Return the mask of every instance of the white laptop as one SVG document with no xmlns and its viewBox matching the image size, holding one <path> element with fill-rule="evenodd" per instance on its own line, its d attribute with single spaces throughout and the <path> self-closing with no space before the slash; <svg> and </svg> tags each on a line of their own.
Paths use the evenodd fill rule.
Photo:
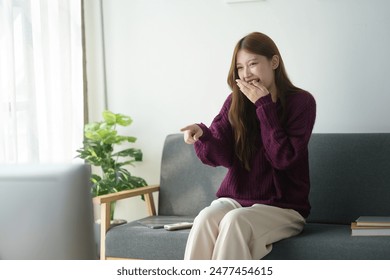
<svg viewBox="0 0 390 280">
<path fill-rule="evenodd" d="M 97 259 L 93 228 L 93 211 L 90 190 L 90 167 L 82 164 L 67 164 L 35 165 L 29 164 L 27 165 L 0 165 L 0 259 L 23 260 L 35 259 L 42 260 Z"/>
</svg>

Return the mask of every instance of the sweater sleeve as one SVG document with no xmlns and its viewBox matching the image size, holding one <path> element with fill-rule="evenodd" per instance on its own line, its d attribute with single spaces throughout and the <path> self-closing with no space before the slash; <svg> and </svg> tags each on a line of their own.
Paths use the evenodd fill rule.
<svg viewBox="0 0 390 280">
<path fill-rule="evenodd" d="M 276 104 L 272 102 L 270 95 L 260 98 L 256 103 L 257 108 L 256 112 L 260 122 L 261 136 L 267 158 L 273 167 L 280 170 L 285 170 L 291 167 L 303 157 L 307 155 L 307 148 L 314 124 L 316 115 L 316 104 L 314 99 L 310 93 L 306 92 L 298 92 L 288 97 L 287 114 L 287 122 L 285 128 L 282 128 L 278 117 Z"/>
<path fill-rule="evenodd" d="M 198 124 L 203 129 L 203 134 L 200 138 L 194 145 L 196 153 L 200 160 L 204 163 L 211 166 L 219 166 L 230 167 L 232 162 L 234 152 L 233 141 L 233 134 L 230 122 L 229 121 L 228 116 L 231 100 L 231 95 L 226 100 L 222 108 L 219 113 L 214 119 L 209 127 L 208 127 L 202 123 Z"/>
</svg>

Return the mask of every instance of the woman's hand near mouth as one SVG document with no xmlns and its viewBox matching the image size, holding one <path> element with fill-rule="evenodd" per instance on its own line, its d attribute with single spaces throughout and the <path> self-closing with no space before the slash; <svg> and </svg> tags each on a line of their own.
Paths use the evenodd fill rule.
<svg viewBox="0 0 390 280">
<path fill-rule="evenodd" d="M 262 97 L 267 95 L 270 94 L 267 88 L 261 83 L 256 80 L 253 80 L 249 82 L 249 83 L 239 79 L 237 79 L 236 82 L 241 91 L 252 103 L 256 103 L 256 101 Z"/>
</svg>

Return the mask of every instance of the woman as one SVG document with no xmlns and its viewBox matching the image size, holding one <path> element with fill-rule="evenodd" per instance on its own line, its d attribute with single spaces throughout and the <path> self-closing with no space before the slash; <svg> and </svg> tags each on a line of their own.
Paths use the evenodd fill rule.
<svg viewBox="0 0 390 280">
<path fill-rule="evenodd" d="M 228 77 L 228 83 L 232 90 L 232 94 L 228 96 L 220 112 L 209 127 L 202 123 L 190 125 L 182 129 L 185 142 L 194 145 L 197 155 L 203 163 L 213 166 L 224 166 L 229 169 L 217 193 L 217 199 L 199 213 L 195 220 L 188 239 L 185 255 L 185 259 L 260 259 L 270 252 L 274 242 L 299 234 L 302 230 L 310 210 L 308 198 L 310 184 L 309 179 L 308 144 L 315 121 L 316 111 L 316 102 L 310 93 L 294 86 L 288 77 L 279 51 L 273 40 L 264 34 L 256 32 L 243 37 L 235 47 Z"/>
</svg>

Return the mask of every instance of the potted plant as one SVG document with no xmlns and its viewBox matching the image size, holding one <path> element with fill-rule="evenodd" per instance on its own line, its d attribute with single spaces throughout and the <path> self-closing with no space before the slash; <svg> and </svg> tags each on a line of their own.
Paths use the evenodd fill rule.
<svg viewBox="0 0 390 280">
<path fill-rule="evenodd" d="M 117 146 L 128 143 L 136 143 L 136 138 L 132 136 L 127 136 L 119 135 L 117 129 L 117 125 L 125 127 L 132 123 L 132 119 L 128 116 L 120 114 L 115 114 L 107 110 L 102 113 L 104 121 L 85 124 L 84 131 L 84 136 L 83 147 L 78 150 L 78 157 L 84 159 L 87 163 L 100 169 L 100 174 L 92 173 L 91 178 L 92 185 L 91 190 L 92 195 L 95 196 L 118 192 L 122 190 L 132 189 L 142 187 L 147 185 L 146 181 L 142 178 L 134 176 L 124 167 L 128 165 L 132 165 L 136 162 L 142 161 L 142 153 L 140 149 L 132 148 L 128 147 L 118 151 L 116 151 Z M 111 220 L 113 220 L 115 207 L 115 203 L 111 203 Z"/>
</svg>

